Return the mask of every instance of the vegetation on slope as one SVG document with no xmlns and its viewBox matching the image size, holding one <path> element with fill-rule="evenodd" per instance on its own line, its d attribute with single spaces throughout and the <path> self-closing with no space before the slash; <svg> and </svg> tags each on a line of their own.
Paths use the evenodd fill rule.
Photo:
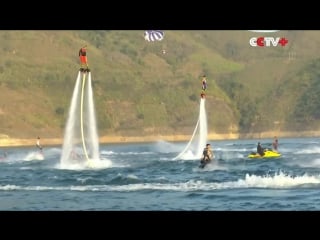
<svg viewBox="0 0 320 240">
<path fill-rule="evenodd" d="M 146 42 L 143 38 L 143 30 L 135 31 L 0 31 L 1 46 L 0 51 L 0 133 L 14 137 L 32 137 L 39 135 L 46 137 L 59 137 L 63 136 L 72 94 L 79 67 L 78 50 L 84 44 L 88 44 L 88 60 L 91 71 L 99 135 L 117 134 L 122 135 L 175 134 L 191 134 L 198 118 L 202 74 L 207 74 L 208 84 L 206 107 L 210 132 L 220 133 L 241 132 L 255 132 L 278 129 L 286 130 L 306 130 L 319 128 L 319 59 L 318 61 L 320 35 L 320 31 L 281 31 L 271 35 L 285 37 L 290 41 L 286 47 L 253 48 L 249 44 L 249 38 L 258 34 L 247 31 L 165 31 L 165 40 L 157 42 Z"/>
</svg>

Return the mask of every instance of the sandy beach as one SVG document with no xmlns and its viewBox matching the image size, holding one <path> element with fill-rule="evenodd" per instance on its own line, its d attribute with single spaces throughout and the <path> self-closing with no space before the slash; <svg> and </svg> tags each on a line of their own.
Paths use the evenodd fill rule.
<svg viewBox="0 0 320 240">
<path fill-rule="evenodd" d="M 272 139 L 275 135 L 279 138 L 284 138 L 315 137 L 320 137 L 320 131 L 291 132 L 279 132 L 269 131 L 271 132 L 251 133 L 246 134 L 230 133 L 224 134 L 208 133 L 208 141 L 220 140 L 241 139 L 263 139 L 268 138 Z M 118 143 L 130 143 L 149 142 L 166 141 L 171 142 L 184 141 L 188 141 L 191 139 L 191 135 L 161 135 L 139 136 L 105 136 L 99 137 L 99 144 Z M 36 138 L 27 138 L 21 139 L 15 138 L 11 138 L 5 135 L 0 135 L 0 147 L 6 147 L 29 146 L 35 146 L 36 142 Z M 63 138 L 41 138 L 41 145 L 45 146 L 52 145 L 63 145 Z"/>
</svg>

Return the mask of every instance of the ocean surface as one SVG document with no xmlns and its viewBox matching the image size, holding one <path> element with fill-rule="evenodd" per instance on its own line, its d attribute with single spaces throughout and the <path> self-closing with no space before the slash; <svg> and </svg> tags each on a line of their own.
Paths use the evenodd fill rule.
<svg viewBox="0 0 320 240">
<path fill-rule="evenodd" d="M 172 160 L 185 148 L 186 142 L 170 142 L 160 141 L 152 143 L 126 144 L 107 144 L 99 146 L 101 164 L 94 168 L 62 168 L 60 162 L 62 146 L 44 146 L 42 155 L 35 147 L 0 147 L 0 210 L 5 211 L 150 211 L 282 211 L 320 211 L 320 138 L 305 138 L 285 139 L 279 138 L 279 150 L 282 156 L 274 159 L 250 159 L 246 156 L 256 149 L 257 142 L 261 142 L 262 146 L 271 148 L 272 139 L 210 141 L 215 153 L 215 162 L 202 169 L 198 168 L 200 160 Z"/>
</svg>

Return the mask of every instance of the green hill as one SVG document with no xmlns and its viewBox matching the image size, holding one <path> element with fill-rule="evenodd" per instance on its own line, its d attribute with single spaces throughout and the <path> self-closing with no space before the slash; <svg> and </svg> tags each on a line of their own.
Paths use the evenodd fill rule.
<svg viewBox="0 0 320 240">
<path fill-rule="evenodd" d="M 274 33 L 255 33 L 247 31 L 165 31 L 165 37 L 163 41 L 148 42 L 143 39 L 144 29 L 135 31 L 0 31 L 1 48 L 0 53 L 0 134 L 19 138 L 40 135 L 44 137 L 62 137 L 67 118 L 72 93 L 79 68 L 78 49 L 86 43 L 88 46 L 88 61 L 91 70 L 99 136 L 114 134 L 127 136 L 157 134 L 191 134 L 197 121 L 201 86 L 201 75 L 207 74 L 208 83 L 206 107 L 210 132 L 219 133 L 239 132 L 243 133 L 265 131 L 277 129 L 291 131 L 320 130 L 320 86 L 319 55 L 320 31 L 281 31 Z M 258 36 L 286 37 L 289 42 L 286 47 L 253 47 L 249 45 L 249 38 Z"/>
</svg>

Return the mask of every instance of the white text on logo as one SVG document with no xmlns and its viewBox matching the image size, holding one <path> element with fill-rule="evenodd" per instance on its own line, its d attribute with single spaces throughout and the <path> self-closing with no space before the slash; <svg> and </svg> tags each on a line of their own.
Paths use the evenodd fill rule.
<svg viewBox="0 0 320 240">
<path fill-rule="evenodd" d="M 286 38 L 282 37 L 281 38 L 279 37 L 273 38 L 275 37 L 252 37 L 251 39 L 250 37 L 249 44 L 254 47 L 260 46 L 258 47 L 271 47 L 271 46 L 275 47 L 279 45 L 280 44 L 283 48 L 288 42 L 288 40 Z"/>
</svg>

